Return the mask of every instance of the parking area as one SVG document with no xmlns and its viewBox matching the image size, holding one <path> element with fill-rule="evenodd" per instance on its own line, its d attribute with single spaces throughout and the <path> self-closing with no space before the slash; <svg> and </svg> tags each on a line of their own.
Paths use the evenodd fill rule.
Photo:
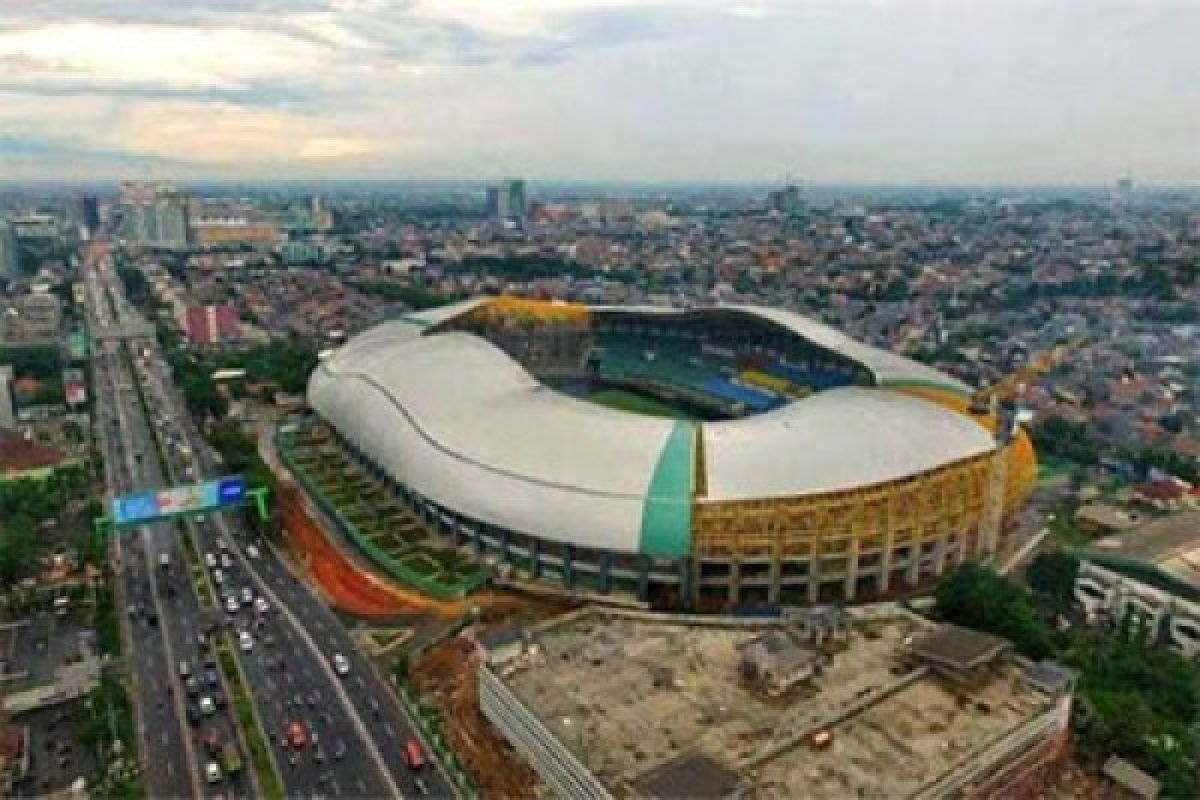
<svg viewBox="0 0 1200 800">
<path fill-rule="evenodd" d="M 0 686 L 9 695 L 49 682 L 57 669 L 79 662 L 90 652 L 94 643 L 94 634 L 71 615 L 60 616 L 49 610 L 34 612 L 31 616 L 5 623 L 0 628 Z"/>
<path fill-rule="evenodd" d="M 96 761 L 83 740 L 87 733 L 87 722 L 91 717 L 86 706 L 88 699 L 84 698 L 56 706 L 29 712 L 17 716 L 12 720 L 16 726 L 26 731 L 29 756 L 29 771 L 16 788 L 18 796 L 36 796 L 68 788 L 79 778 L 94 775 L 96 768 Z"/>
</svg>

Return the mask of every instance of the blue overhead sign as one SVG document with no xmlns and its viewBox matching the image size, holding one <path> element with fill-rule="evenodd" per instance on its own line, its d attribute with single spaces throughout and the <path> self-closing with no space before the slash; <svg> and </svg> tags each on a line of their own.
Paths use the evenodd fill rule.
<svg viewBox="0 0 1200 800">
<path fill-rule="evenodd" d="M 231 476 L 212 481 L 171 487 L 119 496 L 112 500 L 112 519 L 118 527 L 135 525 L 175 516 L 218 510 L 242 505 L 247 499 L 247 486 L 242 476 Z"/>
</svg>

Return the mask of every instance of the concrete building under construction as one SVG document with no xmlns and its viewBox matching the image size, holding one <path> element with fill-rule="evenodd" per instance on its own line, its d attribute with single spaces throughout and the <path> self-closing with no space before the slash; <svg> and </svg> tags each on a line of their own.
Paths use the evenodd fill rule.
<svg viewBox="0 0 1200 800">
<path fill-rule="evenodd" d="M 802 613 L 772 622 L 732 617 L 694 617 L 586 608 L 527 630 L 505 647 L 492 652 L 478 670 L 480 709 L 555 795 L 580 798 L 637 797 L 716 798 L 748 793 L 757 798 L 859 798 L 1030 797 L 1067 753 L 1074 675 L 1052 662 L 1033 663 L 1014 654 L 1008 641 L 974 631 L 935 624 L 888 603 L 846 610 L 841 624 L 815 624 Z M 767 687 L 744 674 L 745 656 L 766 640 L 771 651 L 796 653 L 783 661 L 800 678 Z"/>
</svg>

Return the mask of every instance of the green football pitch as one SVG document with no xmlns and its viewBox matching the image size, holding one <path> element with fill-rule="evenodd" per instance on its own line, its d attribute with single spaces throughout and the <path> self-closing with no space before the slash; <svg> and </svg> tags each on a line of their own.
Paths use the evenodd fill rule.
<svg viewBox="0 0 1200 800">
<path fill-rule="evenodd" d="M 670 405 L 654 398 L 621 389 L 612 388 L 601 390 L 589 395 L 586 399 L 591 402 L 613 409 L 644 415 L 680 419 L 691 419 L 689 415 Z"/>
</svg>

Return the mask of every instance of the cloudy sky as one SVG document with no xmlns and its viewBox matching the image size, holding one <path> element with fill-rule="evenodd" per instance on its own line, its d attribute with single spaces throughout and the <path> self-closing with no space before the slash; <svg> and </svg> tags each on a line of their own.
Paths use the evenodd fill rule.
<svg viewBox="0 0 1200 800">
<path fill-rule="evenodd" d="M 0 179 L 47 178 L 346 177 L 487 179 L 509 174 L 548 179 L 776 181 L 788 174 L 813 183 L 1108 183 L 1128 170 L 1144 183 L 1200 185 L 1200 0 L 361 0 L 0 0 Z"/>
</svg>

